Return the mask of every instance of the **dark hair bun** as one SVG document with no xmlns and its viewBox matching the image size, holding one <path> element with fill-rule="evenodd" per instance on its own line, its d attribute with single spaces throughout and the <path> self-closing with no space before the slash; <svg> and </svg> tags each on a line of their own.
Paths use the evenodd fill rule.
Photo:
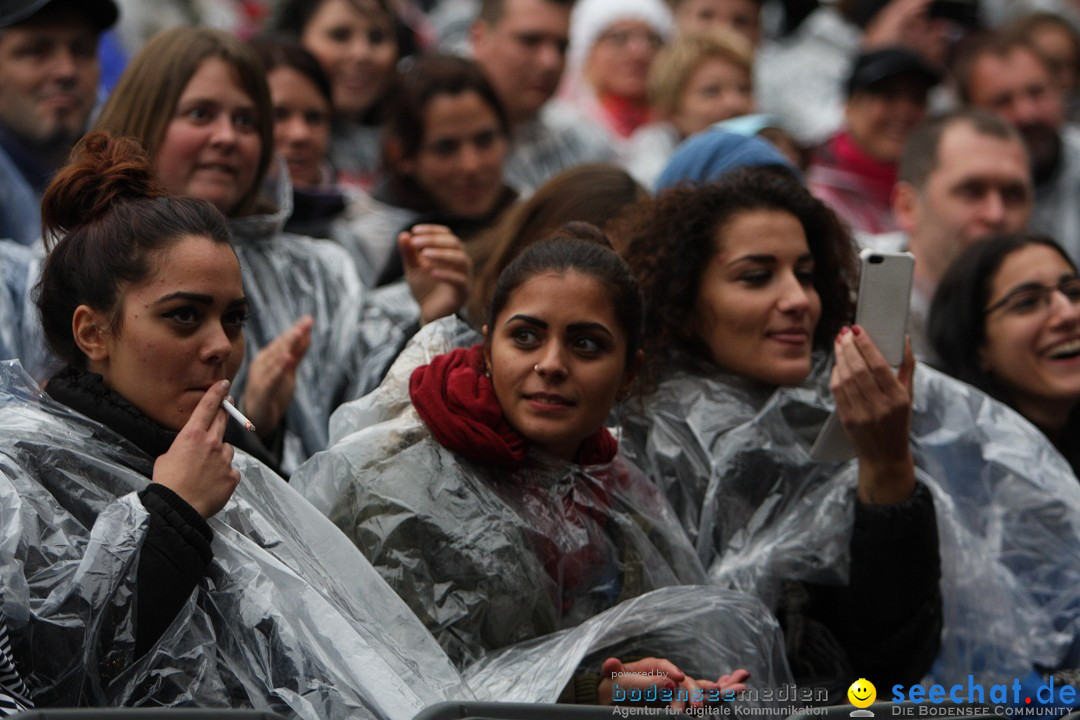
<svg viewBox="0 0 1080 720">
<path fill-rule="evenodd" d="M 165 196 L 165 192 L 157 178 L 149 158 L 139 143 L 131 138 L 115 137 L 104 131 L 96 131 L 85 136 L 73 149 L 69 164 L 60 170 L 47 187 L 42 199 L 42 227 L 46 243 L 80 226 L 92 224 L 100 218 L 114 205 L 122 201 Z"/>
<path fill-rule="evenodd" d="M 611 250 L 612 246 L 606 234 L 598 227 L 591 223 L 583 221 L 571 221 L 564 224 L 556 231 L 549 236 L 550 239 L 575 239 L 597 243 Z"/>
</svg>

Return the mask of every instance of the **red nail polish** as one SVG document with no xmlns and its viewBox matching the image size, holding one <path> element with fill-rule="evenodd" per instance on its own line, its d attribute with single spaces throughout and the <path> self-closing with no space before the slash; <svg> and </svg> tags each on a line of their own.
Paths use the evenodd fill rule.
<svg viewBox="0 0 1080 720">
<path fill-rule="evenodd" d="M 855 326 L 852 326 L 852 332 L 856 335 L 860 335 L 862 331 L 861 327 L 857 325 L 853 325 Z"/>
<path fill-rule="evenodd" d="M 849 326 L 845 325 L 843 325 L 839 332 L 839 336 L 843 337 L 845 335 L 849 332 L 850 328 Z"/>
</svg>

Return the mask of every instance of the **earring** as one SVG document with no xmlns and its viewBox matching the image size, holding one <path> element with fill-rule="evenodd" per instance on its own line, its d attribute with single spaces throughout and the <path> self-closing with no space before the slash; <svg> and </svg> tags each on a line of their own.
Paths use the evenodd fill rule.
<svg viewBox="0 0 1080 720">
<path fill-rule="evenodd" d="M 538 363 L 534 365 L 534 371 L 538 374 L 540 374 L 541 373 Z"/>
<path fill-rule="evenodd" d="M 614 415 L 615 437 L 617 443 L 621 448 L 623 441 L 623 430 L 624 420 L 625 398 L 619 397 L 616 402 Z M 609 420 L 612 419 L 609 414 Z"/>
</svg>

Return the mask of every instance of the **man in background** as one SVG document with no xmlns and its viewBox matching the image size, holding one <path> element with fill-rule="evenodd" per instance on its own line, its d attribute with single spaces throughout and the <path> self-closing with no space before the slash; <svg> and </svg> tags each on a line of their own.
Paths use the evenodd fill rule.
<svg viewBox="0 0 1080 720">
<path fill-rule="evenodd" d="M 473 56 L 491 82 L 510 119 L 512 131 L 512 146 L 505 168 L 506 181 L 524 193 L 529 193 L 559 171 L 578 164 L 593 162 L 611 162 L 614 158 L 614 149 L 604 133 L 575 110 L 552 99 L 562 78 L 568 45 L 572 0 L 483 0 L 480 15 L 471 28 L 470 40 Z"/>
<path fill-rule="evenodd" d="M 0 238 L 9 238 L 28 246 L 40 237 L 40 197 L 55 172 L 66 163 L 70 149 L 84 133 L 95 105 L 99 73 L 97 51 L 99 35 L 117 21 L 118 11 L 112 0 L 0 0 Z"/>
</svg>

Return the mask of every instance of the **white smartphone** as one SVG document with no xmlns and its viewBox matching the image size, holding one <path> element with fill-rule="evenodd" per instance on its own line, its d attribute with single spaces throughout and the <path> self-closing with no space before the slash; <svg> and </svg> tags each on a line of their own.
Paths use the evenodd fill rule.
<svg viewBox="0 0 1080 720">
<path fill-rule="evenodd" d="M 888 363 L 896 370 L 903 362 L 914 265 L 914 257 L 909 252 L 887 252 L 863 249 L 860 254 L 860 273 L 855 322 L 865 330 Z M 855 454 L 834 411 L 822 427 L 810 452 L 812 458 L 821 461 L 842 461 L 850 459 Z"/>
<path fill-rule="evenodd" d="M 903 360 L 905 340 L 907 328 L 914 263 L 913 254 L 906 252 L 884 252 L 865 249 L 860 252 L 860 277 L 855 322 L 864 329 L 887 361 L 893 368 L 899 368 Z"/>
</svg>

